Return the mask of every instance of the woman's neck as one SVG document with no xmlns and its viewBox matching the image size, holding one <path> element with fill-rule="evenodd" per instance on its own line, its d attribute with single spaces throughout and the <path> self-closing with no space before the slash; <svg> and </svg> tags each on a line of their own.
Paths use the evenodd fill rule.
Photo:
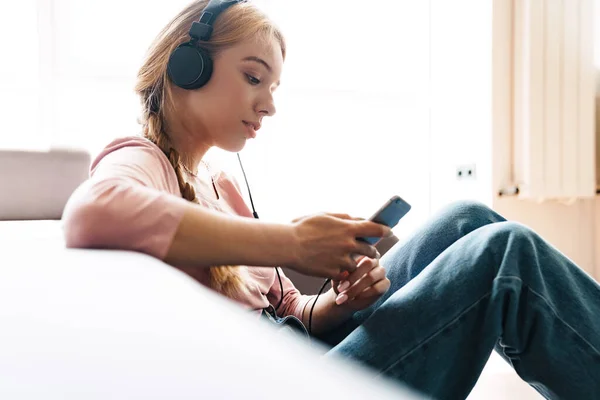
<svg viewBox="0 0 600 400">
<path fill-rule="evenodd" d="M 188 130 L 181 124 L 169 125 L 169 135 L 173 147 L 179 153 L 180 159 L 180 163 L 187 169 L 194 174 L 197 174 L 199 163 L 211 147 L 205 143 L 202 142 L 201 137 L 197 132 L 192 132 Z"/>
</svg>

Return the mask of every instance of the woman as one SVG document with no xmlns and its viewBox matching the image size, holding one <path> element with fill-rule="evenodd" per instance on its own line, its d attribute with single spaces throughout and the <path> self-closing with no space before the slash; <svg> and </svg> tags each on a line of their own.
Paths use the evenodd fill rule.
<svg viewBox="0 0 600 400">
<path fill-rule="evenodd" d="M 261 311 L 272 306 L 279 316 L 295 316 L 311 328 L 311 333 L 331 346 L 329 355 L 353 358 L 436 398 L 465 398 L 473 387 L 493 348 L 528 382 L 547 398 L 600 398 L 600 287 L 588 275 L 532 231 L 505 218 L 477 203 L 458 203 L 447 208 L 402 244 L 395 245 L 381 260 L 375 248 L 355 238 L 392 234 L 387 227 L 341 214 L 322 214 L 303 217 L 284 225 L 253 220 L 236 181 L 224 172 L 210 170 L 202 158 L 212 146 L 236 153 L 259 131 L 262 119 L 275 114 L 273 94 L 279 83 L 286 52 L 285 42 L 279 30 L 249 3 L 235 2 L 207 23 L 213 14 L 203 13 L 208 1 L 195 1 L 171 21 L 155 40 L 139 73 L 136 89 L 141 99 L 143 136 L 116 139 L 92 163 L 90 179 L 74 192 L 64 212 L 65 236 L 68 247 L 128 249 L 143 252 L 161 259 L 249 309 Z M 204 82 L 180 82 L 189 64 L 177 64 L 177 49 L 182 43 L 189 50 L 197 47 L 206 50 L 215 64 Z M 318 298 L 301 295 L 289 279 L 274 267 L 283 264 L 304 274 L 334 279 L 331 289 Z M 200 37 L 191 41 L 188 33 L 192 25 Z M 309 311 L 315 309 L 309 325 Z M 192 24 L 203 15 L 200 25 Z"/>
</svg>

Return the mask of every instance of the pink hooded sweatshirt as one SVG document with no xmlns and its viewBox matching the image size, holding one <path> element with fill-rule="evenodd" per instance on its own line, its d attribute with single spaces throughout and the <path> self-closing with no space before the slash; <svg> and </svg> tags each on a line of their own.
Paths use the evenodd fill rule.
<svg viewBox="0 0 600 400">
<path fill-rule="evenodd" d="M 63 214 L 64 231 L 67 248 L 94 248 L 138 251 L 164 260 L 184 212 L 184 205 L 190 203 L 182 198 L 175 173 L 169 161 L 162 151 L 150 141 L 141 137 L 125 137 L 113 141 L 92 162 L 89 179 L 76 190 L 68 201 Z M 190 175 L 186 178 L 195 187 L 200 206 L 226 213 L 252 218 L 252 214 L 243 198 L 237 181 L 223 171 L 213 174 L 220 199 L 216 198 L 212 185 Z M 259 310 L 271 304 L 276 307 L 282 295 L 274 267 L 248 267 L 250 293 L 237 295 L 233 298 L 249 310 Z M 302 320 L 302 313 L 311 297 L 300 294 L 291 281 L 280 271 L 283 284 L 283 300 L 277 312 L 279 316 L 293 315 Z M 208 281 L 208 268 L 178 268 L 206 286 Z"/>
</svg>

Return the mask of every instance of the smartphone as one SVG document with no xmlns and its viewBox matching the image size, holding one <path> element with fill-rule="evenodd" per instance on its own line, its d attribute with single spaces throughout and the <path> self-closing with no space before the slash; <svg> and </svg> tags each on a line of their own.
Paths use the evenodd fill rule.
<svg viewBox="0 0 600 400">
<path fill-rule="evenodd" d="M 391 228 L 395 227 L 402 217 L 403 218 L 410 210 L 412 206 L 400 197 L 396 195 L 389 199 L 369 220 L 378 223 L 385 225 Z M 377 237 L 363 237 L 356 239 L 364 241 L 372 245 L 374 245 L 382 239 Z"/>
</svg>

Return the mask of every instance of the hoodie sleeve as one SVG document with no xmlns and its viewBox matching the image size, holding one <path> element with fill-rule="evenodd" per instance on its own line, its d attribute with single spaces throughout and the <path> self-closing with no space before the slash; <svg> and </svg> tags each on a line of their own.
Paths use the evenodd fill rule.
<svg viewBox="0 0 600 400">
<path fill-rule="evenodd" d="M 280 267 L 279 271 L 281 278 L 282 284 L 280 287 L 279 279 L 276 277 L 267 297 L 270 303 L 277 307 L 281 299 L 281 304 L 276 311 L 279 316 L 285 316 L 292 315 L 304 322 L 302 318 L 304 309 L 309 301 L 311 300 L 312 296 L 302 295 L 299 290 L 295 287 L 293 283 L 283 272 Z M 281 290 L 281 286 L 283 286 L 283 296 Z"/>
<path fill-rule="evenodd" d="M 161 259 L 165 257 L 187 206 L 187 201 L 181 198 L 176 176 L 166 156 L 152 143 L 142 138 L 127 138 L 116 140 L 103 150 L 91 165 L 90 178 L 76 189 L 66 204 L 62 219 L 66 246 L 72 248 L 97 248 L 139 251 Z"/>
</svg>

